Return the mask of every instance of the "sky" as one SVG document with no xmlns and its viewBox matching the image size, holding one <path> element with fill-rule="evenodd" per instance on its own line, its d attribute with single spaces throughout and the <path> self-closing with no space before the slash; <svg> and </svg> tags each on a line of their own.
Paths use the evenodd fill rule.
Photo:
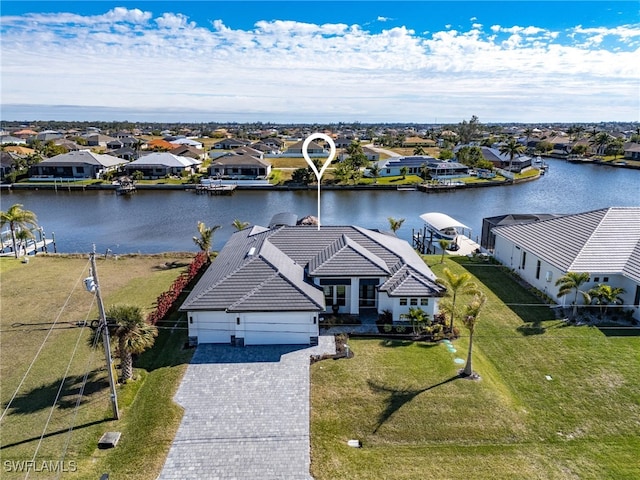
<svg viewBox="0 0 640 480">
<path fill-rule="evenodd" d="M 640 2 L 634 1 L 380 1 L 122 1 L 3 1 L 0 5 L 0 121 L 45 120 L 168 122 L 380 123 L 457 123 L 476 114 L 482 123 L 518 122 L 525 123 L 640 121 Z"/>
</svg>

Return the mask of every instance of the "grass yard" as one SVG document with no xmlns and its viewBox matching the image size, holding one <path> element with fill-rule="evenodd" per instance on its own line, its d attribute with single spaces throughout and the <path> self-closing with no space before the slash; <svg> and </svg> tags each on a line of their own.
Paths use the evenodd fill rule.
<svg viewBox="0 0 640 480">
<path fill-rule="evenodd" d="M 597 328 L 569 326 L 554 318 L 553 312 L 497 266 L 447 258 L 444 265 L 457 272 L 470 271 L 488 296 L 474 339 L 474 370 L 482 376 L 479 382 L 456 377 L 461 366 L 453 362 L 455 357 L 466 359 L 468 340 L 465 334 L 453 343 L 458 352 L 450 353 L 444 345 L 353 338 L 348 342 L 355 355 L 351 360 L 323 361 L 312 365 L 311 416 L 312 474 L 316 480 L 343 478 L 356 479 L 476 478 L 484 479 L 640 479 L 640 383 L 640 336 L 608 336 Z M 436 274 L 442 273 L 439 256 L 425 257 Z M 364 448 L 357 449 L 347 446 L 348 439 L 361 439 Z"/>
<path fill-rule="evenodd" d="M 0 348 L 1 401 L 3 413 L 13 394 L 17 392 L 2 422 L 0 453 L 3 479 L 26 478 L 16 464 L 34 459 L 40 468 L 43 462 L 65 461 L 56 465 L 70 471 L 63 478 L 95 479 L 108 472 L 112 478 L 143 479 L 157 478 L 182 415 L 181 409 L 171 400 L 192 353 L 181 348 L 187 337 L 184 329 L 170 330 L 178 321 L 178 316 L 169 319 L 161 328 L 154 347 L 139 357 L 135 364 L 138 381 L 117 387 L 121 419 L 113 422 L 103 351 L 90 349 L 87 342 L 91 329 L 75 326 L 76 322 L 99 318 L 93 296 L 85 291 L 82 280 L 89 275 L 88 258 L 35 256 L 26 264 L 11 258 L 0 258 L 1 329 Z M 161 256 L 123 256 L 96 260 L 105 307 L 119 302 L 138 305 L 146 312 L 153 310 L 155 298 L 169 286 L 191 260 L 193 254 Z M 106 431 L 122 431 L 121 443 L 113 450 L 97 450 L 99 437 Z M 30 473 L 29 478 L 55 478 L 55 474 L 41 469 Z M 79 392 L 86 373 L 87 379 L 84 393 L 78 406 Z M 62 394 L 53 413 L 51 408 L 58 391 Z M 28 374 L 28 367 L 43 346 Z"/>
</svg>

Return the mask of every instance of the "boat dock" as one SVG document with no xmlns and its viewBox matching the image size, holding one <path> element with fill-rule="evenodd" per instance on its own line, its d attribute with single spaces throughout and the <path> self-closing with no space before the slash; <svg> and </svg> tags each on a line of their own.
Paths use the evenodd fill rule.
<svg viewBox="0 0 640 480">
<path fill-rule="evenodd" d="M 203 183 L 197 185 L 195 190 L 197 194 L 222 195 L 230 195 L 234 192 L 238 185 L 218 184 L 201 184 Z"/>
<path fill-rule="evenodd" d="M 44 231 L 42 228 L 31 231 L 35 232 L 34 237 L 26 240 L 16 240 L 18 255 L 19 256 L 34 254 L 38 252 L 50 253 L 51 247 L 53 247 L 53 253 L 57 253 L 57 250 L 55 242 L 55 234 L 52 232 L 52 238 L 46 238 Z M 13 249 L 13 243 L 10 230 L 0 233 L 0 257 L 16 256 Z"/>
<path fill-rule="evenodd" d="M 440 241 L 443 240 L 448 243 L 445 252 L 450 255 L 465 256 L 472 255 L 481 251 L 480 245 L 471 239 L 471 229 L 445 214 L 434 212 L 422 214 L 420 218 L 425 221 L 424 229 L 412 232 L 413 248 L 422 254 L 434 254 L 442 252 Z"/>
</svg>

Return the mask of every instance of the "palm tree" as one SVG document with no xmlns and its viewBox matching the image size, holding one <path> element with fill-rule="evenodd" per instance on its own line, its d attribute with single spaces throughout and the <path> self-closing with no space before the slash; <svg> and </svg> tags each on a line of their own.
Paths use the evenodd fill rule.
<svg viewBox="0 0 640 480">
<path fill-rule="evenodd" d="M 595 147 L 596 153 L 600 155 L 605 153 L 606 148 L 611 141 L 612 137 L 606 132 L 600 132 L 595 134 L 589 142 L 591 146 Z"/>
<path fill-rule="evenodd" d="M 374 177 L 374 183 L 378 184 L 377 183 L 377 180 L 380 175 L 380 167 L 377 165 L 379 164 L 374 163 L 372 167 L 369 170 L 370 174 Z"/>
<path fill-rule="evenodd" d="M 463 324 L 469 332 L 469 345 L 466 365 L 462 373 L 463 376 L 469 377 L 473 375 L 472 362 L 472 355 L 473 337 L 480 312 L 484 306 L 487 299 L 485 295 L 481 293 L 477 293 L 472 300 L 465 308 L 465 312 L 463 316 Z"/>
<path fill-rule="evenodd" d="M 405 220 L 404 218 L 398 219 L 396 219 L 392 217 L 388 217 L 388 221 L 391 229 L 393 233 L 396 233 L 402 225 Z"/>
<path fill-rule="evenodd" d="M 422 145 L 418 145 L 414 148 L 413 153 L 413 155 L 420 156 L 425 155 L 425 153 L 424 149 Z"/>
<path fill-rule="evenodd" d="M 116 305 L 109 308 L 106 313 L 108 328 L 117 341 L 117 349 L 121 364 L 120 382 L 123 383 L 133 378 L 133 354 L 139 354 L 153 345 L 158 332 L 157 328 L 146 321 L 143 316 L 142 311 L 139 306 L 123 305 Z"/>
<path fill-rule="evenodd" d="M 27 254 L 27 241 L 31 239 L 35 240 L 35 236 L 31 230 L 25 229 L 20 229 L 16 234 L 16 239 L 19 243 L 18 248 L 22 250 Z"/>
<path fill-rule="evenodd" d="M 513 157 L 517 154 L 521 154 L 525 151 L 525 147 L 521 144 L 517 142 L 516 138 L 510 138 L 508 142 L 505 143 L 500 146 L 499 151 L 501 154 L 508 155 L 510 160 L 509 166 L 509 170 L 511 173 Z"/>
<path fill-rule="evenodd" d="M 446 248 L 448 247 L 450 243 L 448 239 L 442 238 L 438 239 L 438 243 L 442 251 L 440 264 L 444 263 L 444 257 L 446 252 Z"/>
<path fill-rule="evenodd" d="M 408 167 L 404 166 L 400 168 L 400 173 L 403 179 L 406 179 L 406 177 L 408 173 Z"/>
<path fill-rule="evenodd" d="M 238 231 L 244 230 L 246 228 L 250 225 L 250 223 L 241 221 L 238 219 L 234 219 L 232 226 Z"/>
<path fill-rule="evenodd" d="M 220 228 L 220 225 L 216 225 L 212 227 L 207 227 L 204 223 L 199 221 L 197 224 L 197 228 L 200 235 L 200 237 L 193 237 L 194 242 L 201 250 L 205 252 L 207 257 L 207 261 L 210 261 L 210 251 L 212 246 L 213 240 L 213 235 L 216 230 Z"/>
<path fill-rule="evenodd" d="M 555 285 L 560 287 L 557 296 L 561 297 L 566 295 L 575 290 L 573 305 L 572 318 L 575 318 L 577 311 L 577 299 L 580 292 L 580 287 L 589 280 L 590 275 L 586 272 L 568 272 L 556 281 Z"/>
<path fill-rule="evenodd" d="M 595 303 L 599 305 L 600 313 L 600 319 L 607 315 L 608 305 L 619 305 L 623 303 L 621 295 L 625 293 L 625 289 L 620 287 L 613 287 L 607 284 L 598 284 L 597 286 L 589 290 L 584 298 L 591 298 Z"/>
<path fill-rule="evenodd" d="M 16 259 L 19 256 L 16 239 L 16 234 L 18 230 L 29 230 L 29 227 L 37 227 L 37 219 L 36 214 L 28 210 L 24 210 L 22 204 L 14 204 L 6 211 L 0 211 L 0 228 L 1 228 L 8 224 L 11 233 L 13 250 Z"/>
<path fill-rule="evenodd" d="M 447 268 L 443 269 L 444 278 L 438 279 L 438 283 L 444 285 L 447 289 L 447 295 L 451 297 L 451 311 L 450 330 L 453 332 L 456 302 L 458 295 L 469 294 L 476 294 L 480 293 L 477 284 L 471 280 L 471 274 L 467 272 L 464 272 L 458 275 Z"/>
</svg>

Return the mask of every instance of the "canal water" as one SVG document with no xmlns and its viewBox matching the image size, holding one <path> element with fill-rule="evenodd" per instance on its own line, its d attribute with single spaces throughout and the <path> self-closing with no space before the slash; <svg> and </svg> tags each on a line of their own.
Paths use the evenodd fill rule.
<svg viewBox="0 0 640 480">
<path fill-rule="evenodd" d="M 15 203 L 19 203 L 36 214 L 49 239 L 54 232 L 58 253 L 90 252 L 93 243 L 99 253 L 110 249 L 114 254 L 135 253 L 158 253 L 168 251 L 198 251 L 192 239 L 197 234 L 196 223 L 202 220 L 207 226 L 220 225 L 214 236 L 214 249 L 220 249 L 235 230 L 232 224 L 235 219 L 255 225 L 267 225 L 275 213 L 292 212 L 300 217 L 317 214 L 317 190 L 304 191 L 237 191 L 231 196 L 196 195 L 193 191 L 140 191 L 130 196 L 120 196 L 111 191 L 80 192 L 54 191 L 2 191 L 1 209 L 5 210 Z M 510 213 L 574 213 L 612 206 L 640 206 L 640 170 L 576 164 L 550 159 L 548 173 L 538 180 L 516 185 L 432 193 L 413 191 L 321 191 L 321 221 L 323 225 L 357 225 L 368 228 L 389 230 L 388 217 L 405 220 L 397 235 L 410 242 L 413 229 L 422 229 L 423 223 L 419 216 L 427 212 L 446 213 L 471 228 L 473 240 L 481 234 L 482 218 Z"/>
</svg>

